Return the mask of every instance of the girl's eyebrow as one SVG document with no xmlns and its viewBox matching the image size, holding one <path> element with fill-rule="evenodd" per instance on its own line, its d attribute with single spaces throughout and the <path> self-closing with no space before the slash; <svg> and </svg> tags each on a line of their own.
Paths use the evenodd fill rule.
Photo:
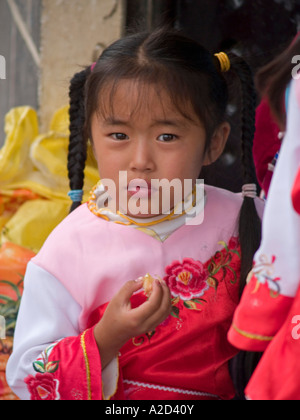
<svg viewBox="0 0 300 420">
<path fill-rule="evenodd" d="M 129 121 L 118 119 L 114 117 L 108 117 L 103 121 L 105 125 L 113 126 L 122 125 L 128 126 L 130 125 L 130 121 Z"/>
<path fill-rule="evenodd" d="M 182 119 L 165 119 L 167 120 L 161 119 L 163 120 L 153 120 L 153 124 L 152 122 L 151 127 L 162 126 L 167 126 L 180 128 L 181 127 L 186 127 L 187 123 Z M 126 120 L 124 120 L 110 116 L 112 117 L 108 117 L 103 121 L 105 125 L 114 126 L 121 126 L 119 125 L 126 126 L 131 126 L 131 122 Z"/>
<path fill-rule="evenodd" d="M 168 119 L 164 120 L 155 120 L 152 125 L 152 127 L 159 126 L 168 126 L 177 128 L 186 127 L 187 123 L 182 119 Z"/>
</svg>

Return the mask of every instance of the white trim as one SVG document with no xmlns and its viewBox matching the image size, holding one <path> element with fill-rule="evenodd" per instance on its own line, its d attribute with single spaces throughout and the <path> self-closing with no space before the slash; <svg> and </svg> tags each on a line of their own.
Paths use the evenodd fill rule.
<svg viewBox="0 0 300 420">
<path fill-rule="evenodd" d="M 215 395 L 208 393 L 196 391 L 182 389 L 169 387 L 158 385 L 144 383 L 135 381 L 127 380 L 123 380 L 123 384 L 133 385 L 145 388 L 154 389 L 167 392 L 180 393 L 180 394 L 196 396 L 203 397 L 209 397 L 219 399 L 219 397 Z"/>
</svg>

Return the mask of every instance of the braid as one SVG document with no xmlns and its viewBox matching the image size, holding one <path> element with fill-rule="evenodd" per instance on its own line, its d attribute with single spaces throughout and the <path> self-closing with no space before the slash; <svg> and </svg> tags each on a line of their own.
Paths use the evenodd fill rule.
<svg viewBox="0 0 300 420">
<path fill-rule="evenodd" d="M 243 59 L 232 54 L 227 54 L 230 58 L 232 68 L 238 76 L 241 82 L 242 98 L 242 151 L 243 175 L 245 184 L 257 184 L 256 173 L 253 158 L 253 142 L 255 131 L 256 103 L 256 94 L 252 72 L 249 66 Z M 241 271 L 240 294 L 242 294 L 246 284 L 247 277 L 253 266 L 254 255 L 260 246 L 261 238 L 261 221 L 256 209 L 254 198 L 245 197 L 241 208 L 239 220 L 239 235 L 242 255 L 241 266 Z M 231 372 L 237 393 L 238 399 L 244 399 L 244 391 L 261 357 L 260 353 L 247 352 L 241 351 L 231 362 Z"/>
<path fill-rule="evenodd" d="M 69 111 L 70 121 L 70 135 L 68 159 L 68 171 L 71 191 L 76 190 L 83 190 L 84 182 L 84 172 L 87 155 L 87 142 L 84 134 L 85 118 L 84 93 L 84 89 L 87 77 L 90 73 L 90 68 L 87 69 L 74 75 L 71 81 L 69 93 L 70 101 L 70 107 Z M 72 205 L 70 212 L 76 209 L 81 203 L 81 201 L 75 201 Z"/>
<path fill-rule="evenodd" d="M 238 76 L 241 82 L 242 98 L 242 157 L 244 184 L 257 184 L 257 180 L 253 157 L 253 142 L 255 131 L 256 105 L 256 94 L 252 72 L 247 63 L 241 58 L 233 54 L 229 54 L 232 67 Z M 240 213 L 239 226 L 239 232 L 242 254 L 241 281 L 241 287 L 240 292 L 242 293 L 245 286 L 247 277 L 253 266 L 253 257 L 260 245 L 261 239 L 261 220 L 257 213 L 255 202 L 252 198 L 245 197 Z"/>
</svg>

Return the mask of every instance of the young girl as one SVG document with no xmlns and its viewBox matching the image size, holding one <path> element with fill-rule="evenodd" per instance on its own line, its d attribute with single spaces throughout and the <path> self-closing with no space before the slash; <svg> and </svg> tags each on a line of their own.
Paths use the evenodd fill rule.
<svg viewBox="0 0 300 420">
<path fill-rule="evenodd" d="M 195 42 L 169 30 L 157 30 L 152 33 L 144 33 L 128 36 L 109 47 L 94 65 L 75 75 L 71 83 L 69 172 L 74 210 L 50 236 L 39 254 L 29 264 L 25 280 L 25 289 L 15 337 L 14 352 L 9 362 L 7 373 L 9 384 L 22 399 L 178 399 L 233 399 L 235 392 L 228 365 L 237 352 L 227 341 L 227 333 L 246 277 L 252 266 L 253 255 L 260 242 L 260 221 L 255 204 L 255 177 L 251 151 L 254 130 L 255 96 L 250 70 L 241 58 L 223 53 L 213 56 Z M 185 212 L 178 214 L 174 211 L 179 203 L 171 190 L 169 208 L 162 206 L 164 195 L 153 188 L 152 180 L 180 181 L 191 180 L 194 188 L 202 167 L 213 162 L 221 155 L 230 131 L 225 115 L 228 99 L 227 85 L 222 73 L 231 69 L 240 76 L 243 96 L 243 157 L 245 172 L 243 196 L 206 186 L 204 197 L 196 197 L 195 191 L 184 195 L 184 209 L 203 198 L 204 210 L 188 223 Z M 86 155 L 87 139 L 91 139 L 101 179 L 111 180 L 116 192 L 115 211 L 110 210 L 111 199 L 101 182 L 95 187 L 87 204 L 80 205 Z M 137 196 L 146 211 L 133 214 L 132 205 Z M 158 214 L 151 213 L 150 203 L 155 194 L 158 198 Z M 147 297 L 142 287 L 154 280 Z M 126 173 L 128 184 L 120 183 L 120 173 Z M 125 195 L 125 213 L 118 198 Z"/>
</svg>

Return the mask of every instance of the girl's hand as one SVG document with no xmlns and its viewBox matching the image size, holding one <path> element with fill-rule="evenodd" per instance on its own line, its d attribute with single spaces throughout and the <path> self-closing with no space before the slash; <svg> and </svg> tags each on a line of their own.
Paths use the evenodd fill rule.
<svg viewBox="0 0 300 420">
<path fill-rule="evenodd" d="M 130 299 L 134 293 L 143 287 L 143 280 L 140 281 L 131 281 L 125 284 L 122 288 L 112 300 L 108 306 L 103 317 L 94 329 L 94 334 L 99 350 L 101 358 L 102 370 L 116 357 L 119 351 L 127 341 L 135 337 L 154 330 L 171 314 L 171 297 L 169 289 L 165 282 L 155 281 L 152 293 L 148 301 L 136 308 L 132 309 Z"/>
</svg>

